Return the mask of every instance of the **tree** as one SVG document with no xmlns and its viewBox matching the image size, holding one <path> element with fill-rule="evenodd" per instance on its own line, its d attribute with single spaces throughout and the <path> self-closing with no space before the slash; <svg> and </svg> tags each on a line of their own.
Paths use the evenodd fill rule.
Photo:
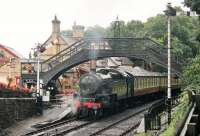
<svg viewBox="0 0 200 136">
<path fill-rule="evenodd" d="M 92 27 L 88 27 L 84 33 L 85 37 L 99 38 L 104 37 L 105 37 L 106 30 L 104 30 L 106 29 L 100 26 L 96 25 Z"/>
<path fill-rule="evenodd" d="M 149 18 L 145 24 L 144 22 L 144 30 L 145 36 L 153 39 L 162 44 L 166 44 L 166 41 L 165 43 L 167 34 L 166 31 L 167 33 L 166 29 L 167 31 L 166 19 L 164 15 L 158 14 L 160 15 L 158 15 L 154 17 Z"/>
<path fill-rule="evenodd" d="M 191 10 L 196 12 L 196 13 L 200 15 L 200 0 L 184 0 L 185 5 L 191 9 Z"/>
<path fill-rule="evenodd" d="M 144 27 L 144 24 L 140 21 L 134 20 L 130 20 L 132 21 L 127 22 L 126 26 L 123 28 L 126 30 L 122 31 L 123 33 L 122 32 L 123 37 L 143 37 L 144 35 L 143 31 Z"/>
<path fill-rule="evenodd" d="M 192 59 L 191 64 L 186 67 L 184 71 L 184 77 L 185 77 L 184 79 L 185 85 L 196 90 L 200 90 L 200 73 L 199 75 L 200 71 L 200 55 L 197 55 L 196 57 Z"/>
<path fill-rule="evenodd" d="M 121 20 L 119 20 L 119 24 L 117 27 L 115 23 L 117 23 L 115 21 L 111 22 L 109 27 L 106 28 L 106 35 L 104 36 L 109 37 L 115 37 L 115 33 L 117 33 L 115 32 L 120 33 L 116 35 L 119 35 L 119 37 L 124 37 L 125 29 L 126 25 L 125 27 L 125 22 Z M 115 29 L 119 29 L 119 32 L 116 32 L 118 31 Z M 118 27 L 120 28 L 117 28 Z"/>
<path fill-rule="evenodd" d="M 191 9 L 191 10 L 196 12 L 199 16 L 199 23 L 200 21 L 200 0 L 184 0 L 185 5 Z M 196 37 L 196 39 L 199 43 L 200 41 L 200 29 L 199 27 L 199 31 Z"/>
<path fill-rule="evenodd" d="M 179 16 L 175 16 L 177 17 L 172 17 L 171 26 L 171 33 L 172 49 L 173 47 L 172 51 L 177 57 L 186 58 L 190 58 L 196 56 L 199 50 L 199 44 L 194 37 L 196 37 L 197 33 L 198 33 L 198 29 L 197 29 L 199 25 L 198 23 L 198 19 L 195 17 Z M 167 43 L 167 22 L 166 16 L 162 15 L 157 15 L 157 16 L 149 18 L 145 24 L 144 25 L 144 30 L 147 36 L 151 38 L 164 45 L 168 44 Z"/>
</svg>

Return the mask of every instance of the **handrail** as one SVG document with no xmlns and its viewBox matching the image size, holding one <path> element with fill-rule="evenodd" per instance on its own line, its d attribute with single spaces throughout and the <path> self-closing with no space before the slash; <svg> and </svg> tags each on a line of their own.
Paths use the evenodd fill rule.
<svg viewBox="0 0 200 136">
<path fill-rule="evenodd" d="M 159 111 L 160 110 L 163 110 L 161 109 L 160 108 L 160 106 L 165 106 L 165 99 L 160 99 L 162 100 L 158 100 L 156 103 L 152 104 L 148 111 L 149 115 L 150 114 L 153 112 L 154 112 L 155 109 L 159 107 Z"/>
<path fill-rule="evenodd" d="M 78 43 L 84 40 L 87 41 L 97 41 L 95 40 L 101 41 L 103 40 L 104 42 L 107 41 L 119 39 L 117 40 L 124 40 L 122 39 L 127 40 L 131 40 L 129 39 L 138 40 L 147 40 L 152 42 L 153 44 L 153 46 L 149 47 L 150 46 L 146 46 L 151 49 L 160 54 L 162 54 L 158 51 L 158 47 L 161 52 L 162 50 L 162 53 L 165 51 L 163 47 L 162 46 L 158 46 L 157 44 L 161 45 L 160 44 L 148 38 L 135 38 L 128 37 L 124 38 L 86 38 L 78 41 L 73 44 L 67 48 L 66 48 L 57 54 L 48 59 L 48 60 L 42 62 L 45 63 L 58 56 L 65 51 L 73 47 Z M 155 47 L 156 45 L 156 49 Z"/>
<path fill-rule="evenodd" d="M 152 54 L 155 56 L 160 57 L 158 58 L 164 59 L 167 58 L 167 54 L 163 55 L 159 54 L 161 55 L 158 55 L 158 52 L 153 49 L 152 51 L 152 48 L 149 48 L 149 50 L 151 53 Z M 173 59 L 171 60 L 172 64 L 180 64 L 178 62 Z M 165 58 L 164 57 L 165 55 Z"/>
<path fill-rule="evenodd" d="M 41 67 L 43 68 L 41 69 L 43 73 L 45 70 L 44 71 L 43 67 L 47 62 L 48 64 L 49 65 L 54 62 L 57 61 L 59 62 L 60 59 L 62 61 L 60 63 L 64 61 L 63 57 L 64 58 L 66 56 L 71 56 L 78 51 L 80 50 L 78 49 L 82 49 L 79 47 L 83 47 L 81 45 L 85 43 L 85 41 L 81 42 L 83 40 L 79 40 L 81 41 L 75 43 L 71 46 L 66 49 L 65 49 L 59 53 L 61 55 L 56 55 L 52 57 L 50 57 L 52 58 L 47 60 L 49 61 L 45 61 L 42 65 Z M 49 68 L 52 69 L 52 67 L 50 68 L 48 65 L 48 71 L 49 69 Z M 67 59 L 66 57 L 65 61 Z M 79 43 L 81 44 L 76 44 Z M 75 48 L 72 48 L 73 47 Z M 61 54 L 62 53 L 64 54 Z"/>
<path fill-rule="evenodd" d="M 153 45 L 156 46 L 160 48 L 161 49 L 165 49 L 164 50 L 168 48 L 163 47 L 162 46 L 161 44 L 149 38 L 146 38 L 155 44 Z M 181 59 L 180 62 L 181 60 L 181 64 L 185 64 L 187 62 L 185 60 Z M 172 61 L 174 59 L 175 60 L 174 56 L 172 56 Z M 158 46 L 159 44 L 160 46 Z M 163 48 L 161 48 L 159 47 L 161 47 Z M 167 50 L 166 51 L 167 53 Z M 173 54 L 172 53 L 172 55 L 173 55 Z M 177 62 L 177 61 L 176 60 L 176 62 Z"/>
<path fill-rule="evenodd" d="M 65 51 L 69 49 L 78 43 L 82 41 L 83 40 L 80 40 L 72 44 L 68 47 L 64 49 L 55 55 L 42 62 L 42 64 L 45 63 L 54 58 Z"/>
</svg>

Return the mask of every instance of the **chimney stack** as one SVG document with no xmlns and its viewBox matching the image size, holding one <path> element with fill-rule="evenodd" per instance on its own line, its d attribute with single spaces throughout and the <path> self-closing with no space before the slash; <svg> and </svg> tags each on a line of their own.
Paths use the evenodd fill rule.
<svg viewBox="0 0 200 136">
<path fill-rule="evenodd" d="M 60 23 L 62 23 L 58 20 L 56 14 L 54 20 L 52 20 L 52 33 L 60 33 Z"/>
</svg>

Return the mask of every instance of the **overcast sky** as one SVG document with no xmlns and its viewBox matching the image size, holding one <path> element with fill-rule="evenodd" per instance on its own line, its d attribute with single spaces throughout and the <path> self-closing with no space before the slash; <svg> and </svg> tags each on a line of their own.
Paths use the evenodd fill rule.
<svg viewBox="0 0 200 136">
<path fill-rule="evenodd" d="M 118 14 L 120 19 L 126 22 L 133 19 L 136 20 L 146 21 L 147 18 L 151 17 L 163 12 L 165 10 L 167 2 L 171 2 L 173 6 L 183 6 L 182 1 L 184 0 L 122 0 L 0 0 L 0 44 L 12 47 L 23 55 L 23 56 L 28 57 L 28 54 L 31 48 L 35 46 L 35 43 L 42 43 L 50 36 L 51 32 L 51 22 L 55 14 L 61 22 L 61 30 L 70 29 L 74 21 L 75 21 L 79 24 L 86 26 L 92 26 L 97 24 L 105 27 L 109 25 L 116 17 Z"/>
</svg>

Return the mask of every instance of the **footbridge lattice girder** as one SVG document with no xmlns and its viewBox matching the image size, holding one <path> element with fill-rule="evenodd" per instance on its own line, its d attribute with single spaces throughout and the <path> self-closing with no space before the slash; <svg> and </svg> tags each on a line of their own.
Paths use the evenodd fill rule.
<svg viewBox="0 0 200 136">
<path fill-rule="evenodd" d="M 165 60 L 167 60 L 168 59 L 162 60 L 158 59 L 158 58 L 147 51 L 136 50 L 132 51 L 128 50 L 95 50 L 83 49 L 72 57 L 71 57 L 65 61 L 64 61 L 58 65 L 54 68 L 48 71 L 43 73 L 42 76 L 43 81 L 45 84 L 49 82 L 49 81 L 53 79 L 57 79 L 62 73 L 72 68 L 73 67 L 89 60 L 91 60 L 91 58 L 90 54 L 93 52 L 96 52 L 93 54 L 96 54 L 95 59 L 99 60 L 98 59 L 110 57 L 125 57 L 134 58 L 151 62 L 159 65 L 163 67 L 164 67 L 168 66 L 165 64 L 167 64 Z M 180 73 L 176 70 L 172 70 L 176 73 Z M 172 64 L 172 66 L 176 67 L 176 66 Z"/>
</svg>

